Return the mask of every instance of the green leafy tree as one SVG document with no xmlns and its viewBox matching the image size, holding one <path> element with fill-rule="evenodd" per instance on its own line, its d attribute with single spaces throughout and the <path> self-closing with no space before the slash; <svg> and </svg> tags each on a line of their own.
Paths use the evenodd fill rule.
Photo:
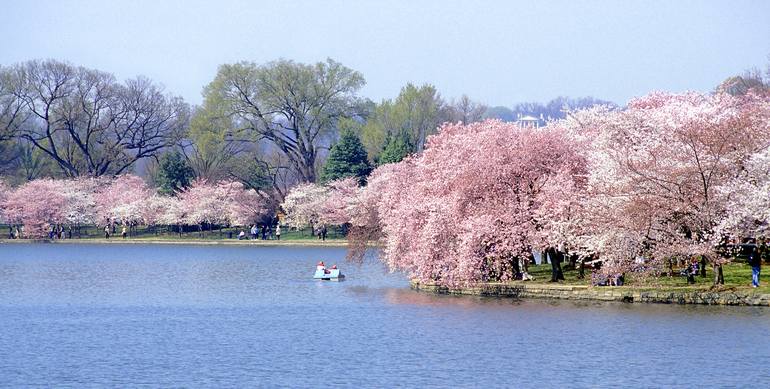
<svg viewBox="0 0 770 389">
<path fill-rule="evenodd" d="M 186 138 L 183 143 L 182 149 L 190 166 L 194 171 L 196 177 L 211 181 L 215 181 L 229 178 L 233 166 L 240 155 L 247 151 L 248 146 L 252 144 L 234 130 L 235 126 L 232 119 L 224 110 L 222 102 L 214 96 L 210 95 L 205 100 L 202 106 L 195 109 L 190 123 L 190 127 Z"/>
<path fill-rule="evenodd" d="M 423 150 L 426 138 L 435 132 L 440 124 L 449 119 L 447 105 L 442 99 L 434 86 L 427 84 L 418 87 L 410 83 L 401 89 L 399 96 L 394 100 L 384 100 L 373 109 L 367 122 L 362 129 L 362 141 L 370 156 L 376 156 L 383 150 L 387 136 L 394 136 L 404 131 L 408 133 L 413 141 L 411 152 L 419 152 Z"/>
<path fill-rule="evenodd" d="M 359 116 L 361 109 L 357 92 L 366 82 L 361 74 L 330 59 L 324 62 L 309 64 L 296 63 L 289 60 L 280 60 L 260 65 L 250 62 L 221 65 L 215 78 L 206 88 L 204 93 L 207 100 L 214 99 L 222 104 L 223 112 L 233 119 L 237 131 L 255 140 L 269 142 L 283 153 L 301 182 L 316 182 L 316 164 L 319 148 L 324 147 L 325 138 L 335 132 L 341 119 Z"/>
<path fill-rule="evenodd" d="M 157 174 L 156 181 L 159 187 L 159 192 L 163 194 L 170 195 L 178 192 L 190 186 L 192 179 L 195 178 L 193 169 L 189 166 L 181 153 L 177 151 L 173 151 L 164 154 L 161 158 Z"/>
<path fill-rule="evenodd" d="M 321 181 L 325 183 L 331 181 L 342 178 L 351 177 L 357 177 L 361 185 L 365 184 L 366 178 L 372 169 L 371 165 L 367 157 L 367 153 L 359 137 L 353 131 L 347 130 L 342 130 L 339 141 L 332 147 L 323 169 Z"/>
<path fill-rule="evenodd" d="M 394 136 L 387 135 L 384 148 L 377 158 L 377 164 L 380 165 L 391 163 L 399 162 L 412 153 L 414 147 L 409 133 L 405 131 L 401 131 L 398 135 Z"/>
</svg>

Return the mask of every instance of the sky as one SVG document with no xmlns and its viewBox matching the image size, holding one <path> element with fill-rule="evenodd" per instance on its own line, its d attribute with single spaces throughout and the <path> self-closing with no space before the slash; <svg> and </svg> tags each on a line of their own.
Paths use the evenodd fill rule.
<svg viewBox="0 0 770 389">
<path fill-rule="evenodd" d="M 484 104 L 509 106 L 524 101 L 546 102 L 556 96 L 592 96 L 621 104 L 654 90 L 709 92 L 726 78 L 753 67 L 764 69 L 770 64 L 770 1 L 599 1 L 332 1 L 36 1 L 0 0 L 0 64 L 5 66 L 32 59 L 53 58 L 113 73 L 120 79 L 144 75 L 165 86 L 166 90 L 193 104 L 200 104 L 202 88 L 214 78 L 219 65 L 241 61 L 263 63 L 282 58 L 310 64 L 331 58 L 363 74 L 367 82 L 360 95 L 376 100 L 396 97 L 405 83 L 433 83 L 447 100 L 465 94 Z"/>
</svg>

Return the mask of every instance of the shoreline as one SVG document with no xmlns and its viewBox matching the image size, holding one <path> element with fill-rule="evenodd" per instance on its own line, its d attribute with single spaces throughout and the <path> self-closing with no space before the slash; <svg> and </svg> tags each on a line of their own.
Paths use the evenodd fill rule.
<svg viewBox="0 0 770 389">
<path fill-rule="evenodd" d="M 449 295 L 466 295 L 502 298 L 568 300 L 609 301 L 631 303 L 639 303 L 713 305 L 738 306 L 759 306 L 770 307 L 770 293 L 756 293 L 725 289 L 720 291 L 700 290 L 684 287 L 679 290 L 672 288 L 657 290 L 653 288 L 631 287 L 624 286 L 618 287 L 591 287 L 583 285 L 566 285 L 522 282 L 506 283 L 485 283 L 477 286 L 458 288 L 450 288 L 432 284 L 425 284 L 412 280 L 410 284 L 411 289 L 422 292 Z"/>
<path fill-rule="evenodd" d="M 126 239 L 118 238 L 109 240 L 101 239 L 65 239 L 59 240 L 37 239 L 6 239 L 0 240 L 0 244 L 82 244 L 105 245 L 136 244 L 184 245 L 195 245 L 214 246 L 218 245 L 227 246 L 252 246 L 256 247 L 281 246 L 314 247 L 347 247 L 347 240 L 341 240 L 337 241 L 287 240 L 282 241 L 276 240 L 268 240 L 264 241 L 260 240 L 216 240 L 194 239 L 184 240 L 162 239 Z"/>
</svg>

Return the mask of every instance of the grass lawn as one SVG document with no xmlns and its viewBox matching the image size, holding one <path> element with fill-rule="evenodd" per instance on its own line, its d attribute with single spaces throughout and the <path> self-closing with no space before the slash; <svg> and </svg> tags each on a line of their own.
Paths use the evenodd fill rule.
<svg viewBox="0 0 770 389">
<path fill-rule="evenodd" d="M 174 229 L 170 229 L 166 227 L 152 228 L 144 226 L 140 226 L 129 232 L 128 240 L 167 241 L 232 241 L 236 240 L 239 232 L 243 229 L 248 234 L 248 228 L 241 228 L 231 227 L 200 232 L 193 228 L 188 227 L 181 235 Z M 281 241 L 321 241 L 313 234 L 309 228 L 302 230 L 291 230 L 287 228 L 282 228 Z M 102 229 L 94 226 L 86 226 L 72 232 L 72 240 L 104 240 L 104 234 Z M 326 240 L 340 242 L 346 240 L 343 233 L 338 227 L 330 227 L 328 231 Z M 121 233 L 122 227 L 118 226 L 109 240 L 122 240 Z M 0 241 L 8 238 L 8 233 L 0 234 Z M 0 231 L 8 231 L 7 225 L 0 225 Z M 66 237 L 68 232 L 64 232 Z"/>
<path fill-rule="evenodd" d="M 202 233 L 196 232 L 184 232 L 181 236 L 177 233 L 173 233 L 163 232 L 158 234 L 152 233 L 141 233 L 130 237 L 131 240 L 161 240 L 178 241 L 193 240 L 198 241 L 203 240 L 220 241 L 224 240 L 229 241 L 237 240 L 237 236 L 240 230 L 238 229 L 226 228 L 221 231 L 217 230 L 211 231 L 206 231 Z M 320 241 L 317 237 L 310 234 L 309 230 L 301 231 L 290 231 L 282 230 L 280 241 Z M 344 241 L 345 237 L 339 233 L 328 233 L 326 241 Z M 89 236 L 89 239 L 104 239 L 104 236 Z M 119 235 L 110 239 L 122 239 Z M 274 235 L 271 240 L 276 240 Z"/>
<path fill-rule="evenodd" d="M 686 278 L 678 275 L 678 269 L 674 269 L 677 276 L 670 277 L 666 276 L 644 280 L 637 278 L 632 274 L 626 274 L 626 283 L 624 287 L 663 290 L 681 291 L 686 290 L 699 290 L 706 291 L 712 288 L 714 276 L 712 268 L 708 265 L 706 277 L 695 276 L 695 284 L 688 284 Z M 752 291 L 760 293 L 770 293 L 770 263 L 763 266 L 760 278 L 760 288 L 751 288 L 751 267 L 741 262 L 735 262 L 723 266 L 723 272 L 725 284 L 720 290 L 734 289 L 746 292 Z M 529 266 L 529 272 L 536 280 L 526 282 L 545 283 L 551 279 L 551 264 Z M 586 270 L 586 278 L 578 279 L 578 271 L 563 267 L 565 281 L 561 281 L 560 284 L 569 285 L 590 285 L 590 270 Z"/>
</svg>

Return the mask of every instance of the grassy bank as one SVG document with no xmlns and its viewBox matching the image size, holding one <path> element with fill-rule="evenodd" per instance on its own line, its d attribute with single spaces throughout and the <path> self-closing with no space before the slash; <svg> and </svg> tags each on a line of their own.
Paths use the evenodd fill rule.
<svg viewBox="0 0 770 389">
<path fill-rule="evenodd" d="M 631 275 L 626 275 L 626 284 L 620 287 L 610 286 L 590 286 L 590 277 L 579 279 L 577 270 L 565 269 L 565 280 L 557 283 L 549 282 L 551 269 L 550 265 L 530 266 L 530 274 L 536 278 L 531 281 L 491 282 L 456 288 L 450 288 L 430 283 L 411 282 L 412 289 L 431 293 L 526 299 L 575 300 L 582 300 L 647 303 L 749 306 L 759 306 L 770 307 L 770 277 L 766 274 L 761 277 L 761 288 L 751 288 L 751 268 L 743 263 L 734 263 L 724 266 L 725 285 L 713 287 L 711 270 L 705 277 L 697 277 L 695 284 L 688 284 L 685 277 L 671 277 L 665 276 L 652 279 L 636 279 Z"/>
<path fill-rule="evenodd" d="M 714 276 L 711 267 L 707 267 L 706 277 L 695 276 L 695 284 L 688 284 L 686 278 L 678 275 L 678 269 L 675 269 L 675 277 L 663 276 L 652 279 L 643 279 L 637 278 L 632 274 L 627 274 L 625 286 L 619 287 L 605 287 L 613 289 L 631 289 L 669 291 L 694 291 L 729 290 L 762 293 L 770 293 L 770 264 L 766 264 L 763 268 L 760 279 L 760 288 L 751 288 L 751 267 L 741 261 L 723 265 L 723 273 L 725 281 L 725 285 L 714 288 L 713 283 Z M 529 266 L 529 273 L 536 278 L 532 281 L 514 281 L 509 284 L 538 284 L 547 283 L 551 277 L 551 265 L 544 265 Z M 563 272 L 565 277 L 564 281 L 559 282 L 560 285 L 575 285 L 590 286 L 590 270 L 586 270 L 586 275 L 585 279 L 578 279 L 578 270 L 565 268 Z"/>
<path fill-rule="evenodd" d="M 221 230 L 205 231 L 185 231 L 180 234 L 178 232 L 161 229 L 139 228 L 135 230 L 125 239 L 120 236 L 120 229 L 108 239 L 104 237 L 103 232 L 93 227 L 82 229 L 78 232 L 73 232 L 71 239 L 67 232 L 64 239 L 9 239 L 7 234 L 0 235 L 0 244 L 27 243 L 82 244 L 189 244 L 204 245 L 275 246 L 317 246 L 338 247 L 347 246 L 347 241 L 340 231 L 330 229 L 327 239 L 323 241 L 312 235 L 310 230 L 301 230 L 283 231 L 279 241 L 274 235 L 267 240 L 257 239 L 238 240 L 237 236 L 240 229 L 234 228 L 225 228 Z"/>
<path fill-rule="evenodd" d="M 156 238 L 146 237 L 133 239 L 114 238 L 106 239 L 102 238 L 65 239 L 59 240 L 37 239 L 18 239 L 12 240 L 4 239 L 0 239 L 0 244 L 30 244 L 37 243 L 60 244 L 84 244 L 107 245 L 134 244 L 190 245 L 223 245 L 246 246 L 291 246 L 314 247 L 347 247 L 347 241 L 343 239 L 337 239 L 322 241 L 315 238 L 279 240 L 248 240 L 226 239 L 201 239 L 189 238 L 177 239 L 166 237 Z"/>
<path fill-rule="evenodd" d="M 109 239 L 105 239 L 103 229 L 93 226 L 86 226 L 64 232 L 64 239 L 54 239 L 50 241 L 55 242 L 69 243 L 78 241 L 91 243 L 102 242 L 108 243 L 115 242 L 152 242 L 211 243 L 263 244 L 268 242 L 272 244 L 286 244 L 291 242 L 306 245 L 316 242 L 320 244 L 331 244 L 342 245 L 346 240 L 343 231 L 335 227 L 329 228 L 325 242 L 321 241 L 318 237 L 313 235 L 312 230 L 308 228 L 300 230 L 281 229 L 283 230 L 279 241 L 275 235 L 269 236 L 267 240 L 258 239 L 254 240 L 237 240 L 238 233 L 242 230 L 248 234 L 248 228 L 232 227 L 200 231 L 188 226 L 180 232 L 173 227 L 155 227 L 139 226 L 130 230 L 126 239 L 121 238 L 122 227 L 117 227 Z M 8 226 L 0 226 L 0 242 L 28 242 L 32 240 L 23 239 L 17 240 L 9 238 Z"/>
</svg>

